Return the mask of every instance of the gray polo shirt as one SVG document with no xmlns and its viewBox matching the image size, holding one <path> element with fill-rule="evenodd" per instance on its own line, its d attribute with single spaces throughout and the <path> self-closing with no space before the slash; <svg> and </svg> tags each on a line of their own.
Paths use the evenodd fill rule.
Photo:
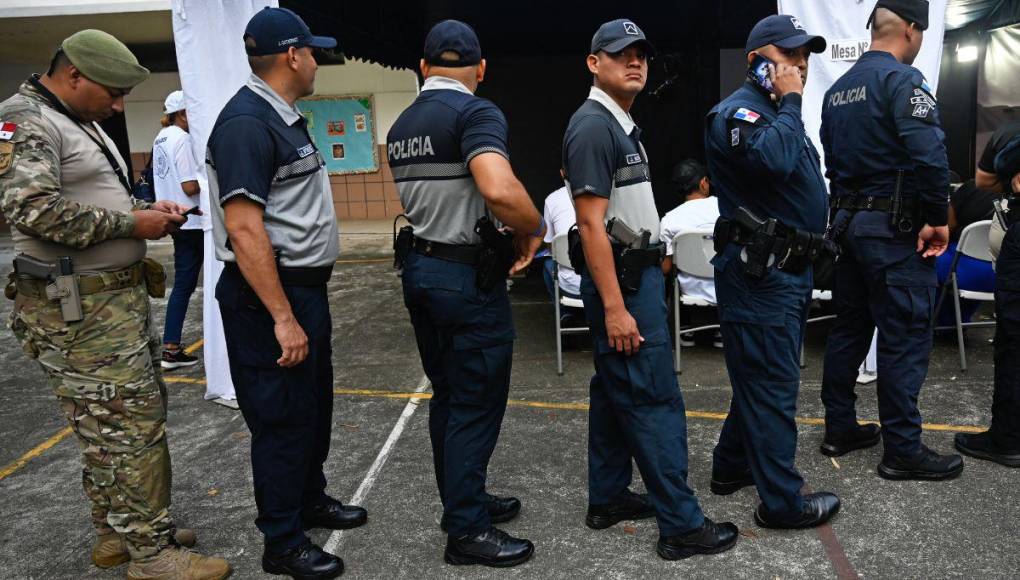
<svg viewBox="0 0 1020 580">
<path fill-rule="evenodd" d="M 390 130 L 387 139 L 388 158 L 405 212 L 417 237 L 435 242 L 464 245 L 481 243 L 474 231 L 475 224 L 480 217 L 489 215 L 485 202 L 469 168 L 472 158 L 484 153 L 495 153 L 509 158 L 506 121 L 501 111 L 490 101 L 475 96 L 459 81 L 435 75 L 427 79 L 419 96 L 399 117 Z"/>
<path fill-rule="evenodd" d="M 563 160 L 568 187 L 573 197 L 584 194 L 591 194 L 610 199 L 605 221 L 616 217 L 635 231 L 645 229 L 651 232 L 651 240 L 658 240 L 660 224 L 654 200 L 646 154 L 640 140 L 640 130 L 626 112 L 601 89 L 592 86 L 589 97 L 573 115 L 568 125 L 563 144 Z"/>
<path fill-rule="evenodd" d="M 312 141 L 300 112 L 285 101 L 257 76 L 252 75 L 246 85 L 235 94 L 220 113 L 209 139 L 207 162 L 209 170 L 210 197 L 220 202 L 211 204 L 217 258 L 223 261 L 236 261 L 226 234 L 222 206 L 235 197 L 242 196 L 263 206 L 265 227 L 273 248 L 280 256 L 281 265 L 293 267 L 315 267 L 332 265 L 339 256 L 338 226 L 324 160 Z"/>
</svg>

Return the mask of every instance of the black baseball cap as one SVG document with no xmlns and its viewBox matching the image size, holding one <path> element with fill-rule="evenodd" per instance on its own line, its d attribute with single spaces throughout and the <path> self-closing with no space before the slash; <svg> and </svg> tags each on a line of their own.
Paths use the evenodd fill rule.
<svg viewBox="0 0 1020 580">
<path fill-rule="evenodd" d="M 654 56 L 655 52 L 653 45 L 648 41 L 643 32 L 633 21 L 626 19 L 618 19 L 602 24 L 592 38 L 590 54 L 596 54 L 599 50 L 612 54 L 619 53 L 632 44 L 639 43 L 643 45 L 649 57 Z"/>
<path fill-rule="evenodd" d="M 473 28 L 461 21 L 451 19 L 442 21 L 433 26 L 426 37 L 424 48 L 424 58 L 427 63 L 438 66 L 453 67 L 460 67 L 471 66 L 481 63 L 481 52 L 479 40 Z M 458 60 L 443 59 L 441 54 L 450 50 L 460 56 Z"/>
<path fill-rule="evenodd" d="M 796 16 L 779 14 L 769 16 L 761 20 L 754 26 L 749 35 L 745 47 L 745 52 L 749 53 L 757 49 L 771 44 L 786 49 L 792 49 L 807 46 L 812 53 L 822 53 L 826 48 L 827 44 L 825 39 L 820 36 L 809 35 L 800 21 Z"/>
<path fill-rule="evenodd" d="M 909 23 L 915 24 L 917 28 L 923 31 L 928 28 L 928 20 L 929 4 L 927 0 L 878 0 L 874 10 L 872 12 L 867 23 L 867 27 L 870 28 L 878 8 L 886 8 L 893 12 Z"/>
<path fill-rule="evenodd" d="M 285 52 L 291 47 L 310 47 L 324 49 L 334 48 L 337 44 L 336 38 L 321 36 L 314 36 L 303 20 L 289 9 L 272 7 L 267 7 L 253 15 L 247 24 L 244 35 L 247 55 L 260 56 Z"/>
</svg>

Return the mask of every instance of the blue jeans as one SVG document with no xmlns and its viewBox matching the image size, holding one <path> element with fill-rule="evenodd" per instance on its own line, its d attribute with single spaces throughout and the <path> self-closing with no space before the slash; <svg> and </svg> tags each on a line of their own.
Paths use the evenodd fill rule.
<svg viewBox="0 0 1020 580">
<path fill-rule="evenodd" d="M 196 287 L 203 262 L 204 246 L 203 230 L 197 229 L 193 230 L 180 230 L 172 235 L 174 246 L 174 285 L 167 304 L 164 335 L 163 340 L 164 344 L 179 344 L 181 340 L 182 330 L 190 298 Z"/>
<path fill-rule="evenodd" d="M 543 277 L 549 295 L 551 300 L 555 300 L 555 285 L 558 281 L 554 273 L 555 266 L 552 257 L 543 258 Z M 583 309 L 576 308 L 565 306 L 561 306 L 561 314 L 566 315 L 573 315 L 579 318 L 583 318 Z M 580 300 L 580 296 L 567 291 L 560 287 L 560 295 Z"/>
</svg>

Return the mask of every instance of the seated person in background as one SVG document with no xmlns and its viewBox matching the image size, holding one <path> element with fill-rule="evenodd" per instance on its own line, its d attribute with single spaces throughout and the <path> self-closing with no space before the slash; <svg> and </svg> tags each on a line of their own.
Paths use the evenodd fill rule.
<svg viewBox="0 0 1020 580">
<path fill-rule="evenodd" d="M 948 215 L 948 224 L 950 232 L 950 243 L 945 253 L 936 259 L 937 274 L 940 285 L 948 280 L 958 241 L 963 229 L 975 222 L 992 219 L 994 214 L 993 201 L 1000 197 L 999 193 L 980 189 L 975 185 L 975 180 L 971 179 L 963 183 L 951 194 Z M 961 256 L 957 268 L 958 281 L 960 288 L 984 292 L 994 292 L 994 273 L 991 263 L 967 257 Z M 940 310 L 936 326 L 950 326 L 955 324 L 955 312 L 950 302 L 946 302 Z M 981 303 L 980 301 L 961 299 L 961 320 L 968 323 Z M 950 331 L 946 331 L 946 335 L 956 336 Z"/>
<path fill-rule="evenodd" d="M 576 223 L 576 216 L 572 200 L 565 185 L 545 197 L 543 215 L 547 228 L 544 241 L 551 244 L 556 237 L 567 233 Z M 580 299 L 579 289 L 580 283 L 580 276 L 567 264 L 559 264 L 558 281 L 561 294 L 565 295 L 571 298 Z M 568 327 L 585 325 L 583 309 L 561 306 L 561 325 Z M 552 258 L 544 260 L 543 276 L 551 299 L 555 300 L 553 275 L 554 267 Z"/>
<path fill-rule="evenodd" d="M 711 187 L 704 165 L 693 159 L 686 159 L 675 165 L 672 179 L 676 192 L 685 199 L 682 203 L 663 217 L 660 226 L 660 239 L 666 246 L 666 256 L 662 265 L 664 274 L 669 275 L 673 267 L 673 240 L 678 234 L 706 228 L 712 228 L 719 217 L 718 199 L 711 195 Z M 679 269 L 676 280 L 684 294 L 704 299 L 714 305 L 716 301 L 715 285 L 714 278 L 693 276 Z M 694 346 L 694 333 L 686 333 L 681 336 L 680 346 Z M 690 309 L 685 309 L 681 314 L 685 324 L 689 322 L 692 313 Z M 714 346 L 721 349 L 722 343 L 720 331 L 716 331 Z"/>
<path fill-rule="evenodd" d="M 997 129 L 986 144 L 978 164 L 975 178 L 976 186 L 983 190 L 999 193 L 1004 191 L 1003 185 L 996 174 L 994 165 L 996 156 L 1012 138 L 1020 134 L 1020 119 L 1006 124 Z"/>
</svg>

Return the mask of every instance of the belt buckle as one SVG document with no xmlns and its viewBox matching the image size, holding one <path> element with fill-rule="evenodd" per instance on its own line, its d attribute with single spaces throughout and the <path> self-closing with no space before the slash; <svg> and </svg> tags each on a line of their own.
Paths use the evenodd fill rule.
<svg viewBox="0 0 1020 580">
<path fill-rule="evenodd" d="M 872 210 L 874 204 L 875 198 L 874 196 L 870 195 L 866 197 L 865 204 L 865 209 L 868 210 Z"/>
<path fill-rule="evenodd" d="M 423 248 L 422 249 L 423 253 L 427 256 L 431 256 L 433 252 L 433 246 L 431 241 L 426 240 Z"/>
</svg>

